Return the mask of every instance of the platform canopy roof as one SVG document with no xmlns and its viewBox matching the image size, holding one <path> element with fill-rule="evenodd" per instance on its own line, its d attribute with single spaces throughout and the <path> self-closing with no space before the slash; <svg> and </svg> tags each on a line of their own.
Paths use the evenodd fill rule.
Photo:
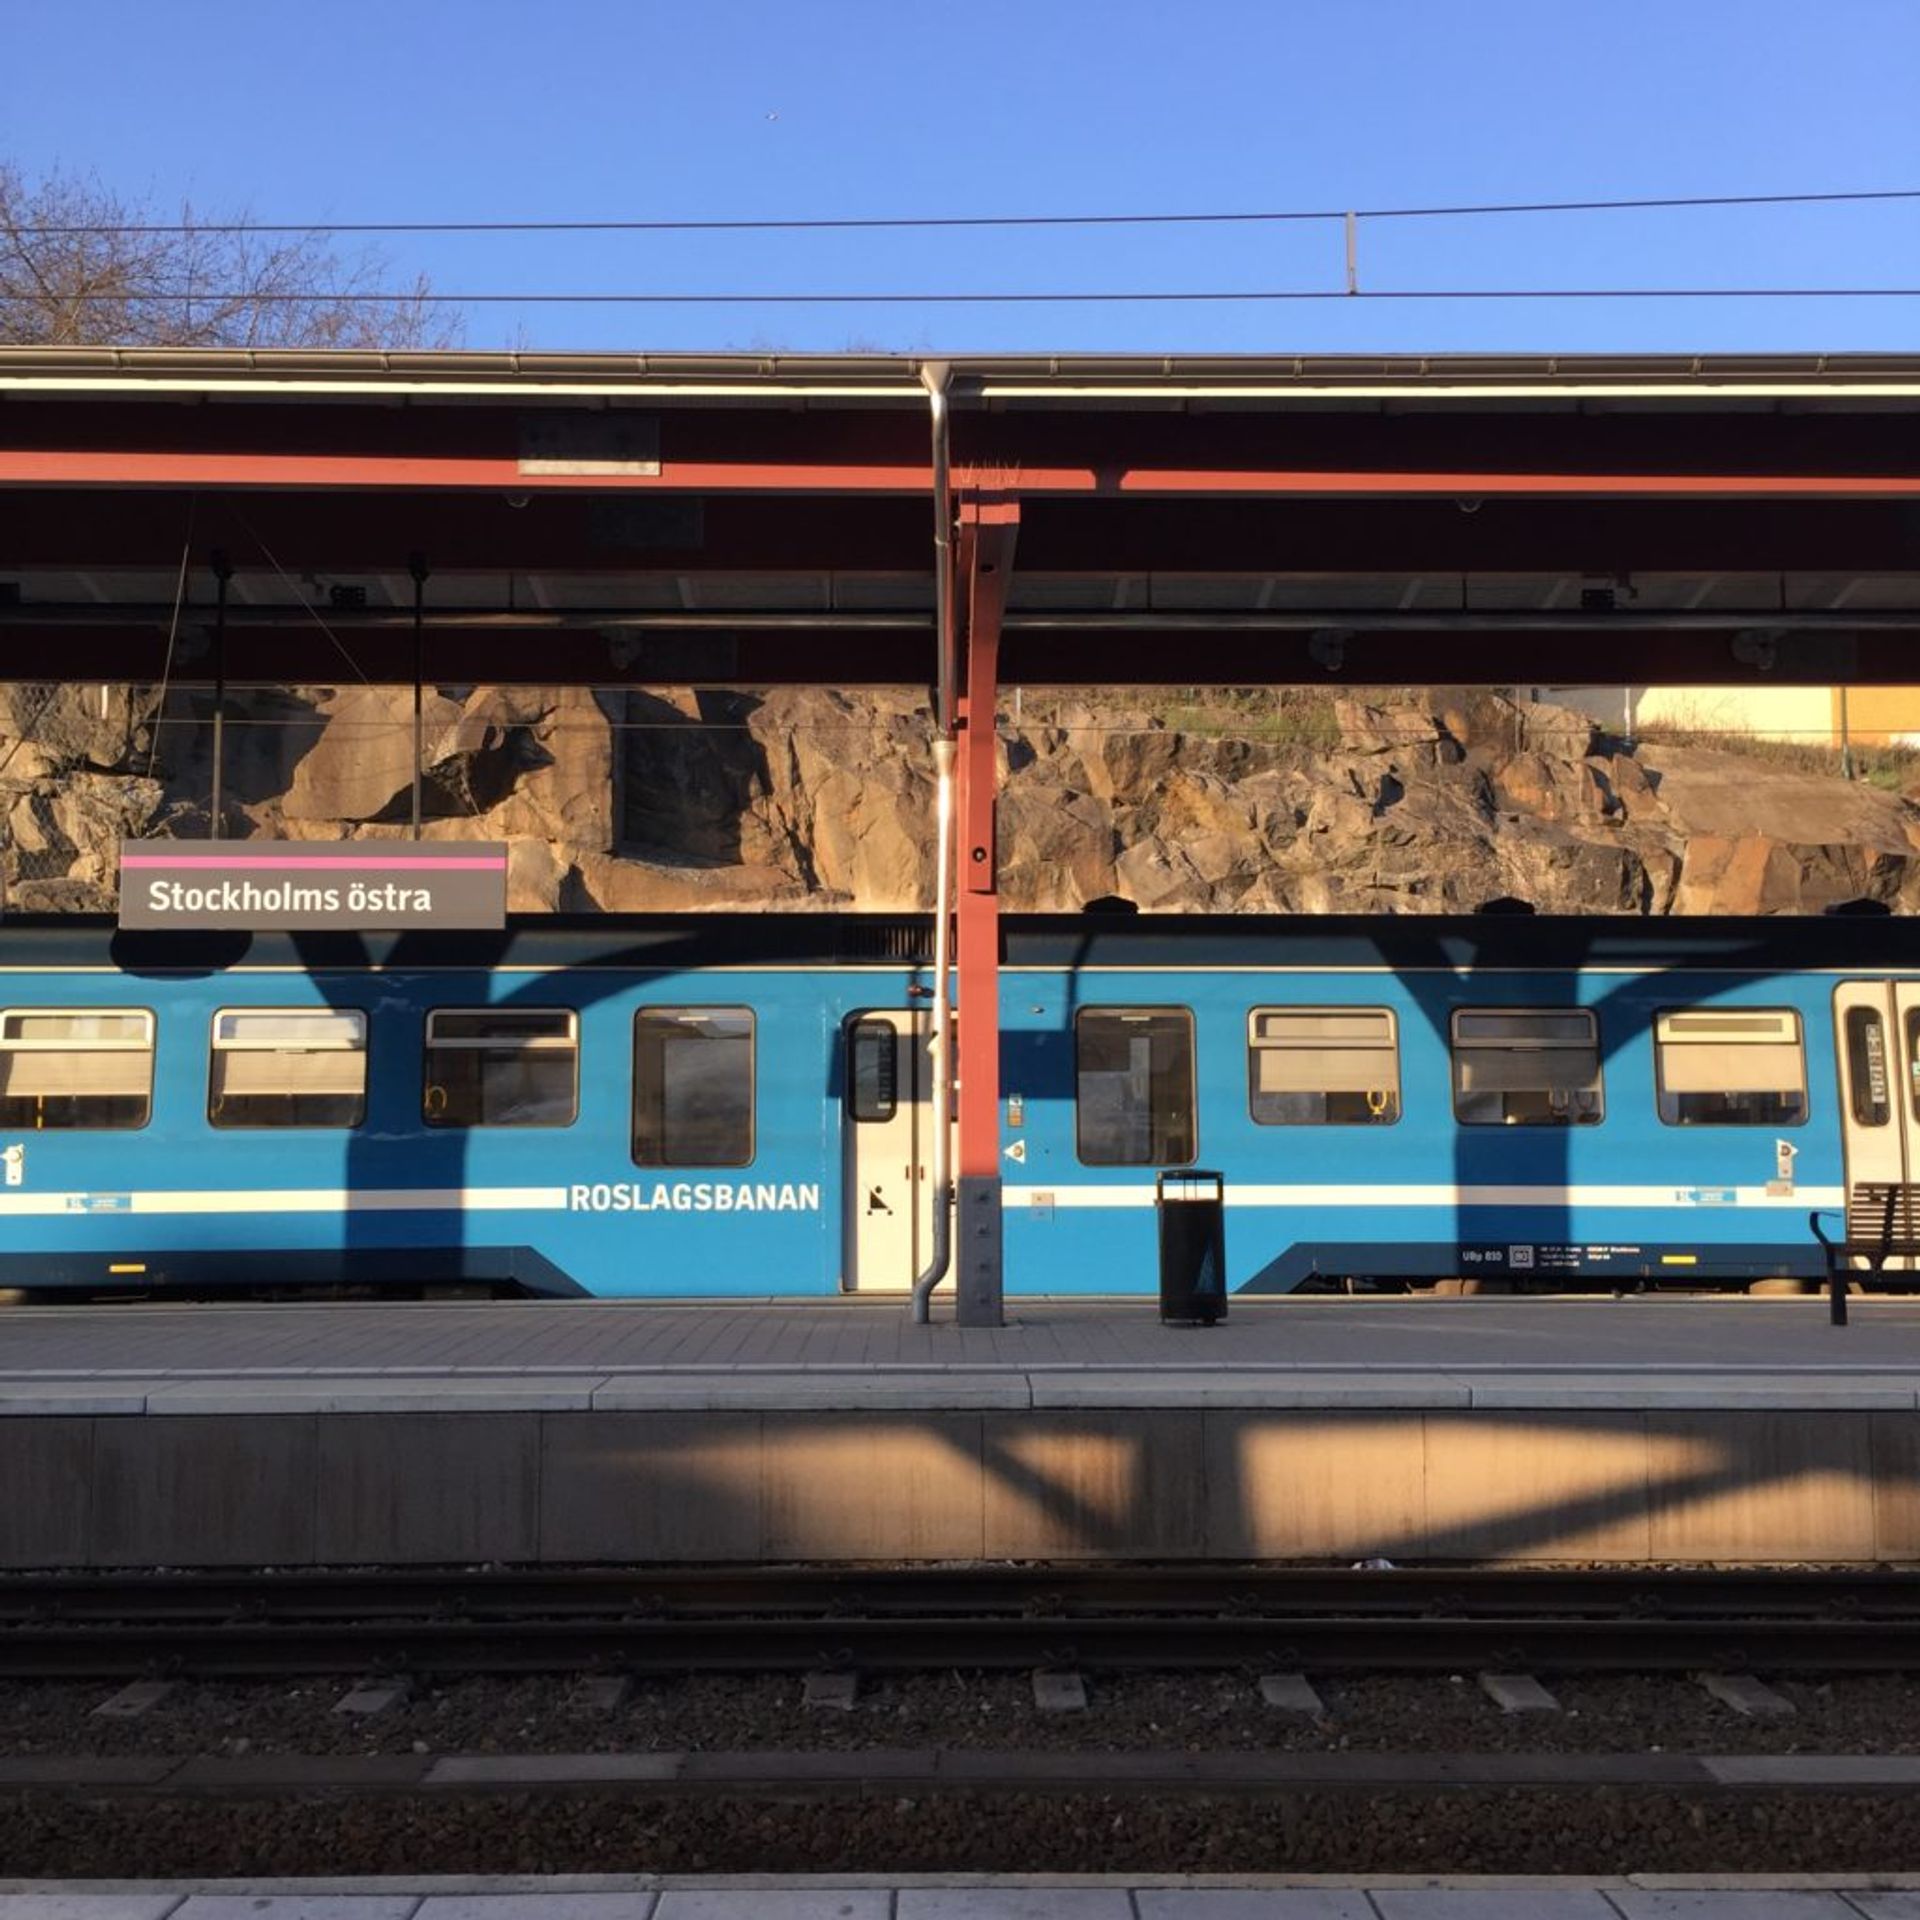
<svg viewBox="0 0 1920 1920">
<path fill-rule="evenodd" d="M 1017 503 L 1019 528 L 1001 668 L 1008 683 L 1920 680 L 1920 356 L 1851 356 L 958 358 L 947 365 L 955 494 Z M 888 356 L 284 352 L 0 348 L 0 678 L 206 678 L 220 574 L 228 576 L 221 654 L 230 681 L 412 677 L 417 593 L 421 668 L 428 679 L 721 684 L 926 683 L 934 669 L 928 361 Z"/>
</svg>

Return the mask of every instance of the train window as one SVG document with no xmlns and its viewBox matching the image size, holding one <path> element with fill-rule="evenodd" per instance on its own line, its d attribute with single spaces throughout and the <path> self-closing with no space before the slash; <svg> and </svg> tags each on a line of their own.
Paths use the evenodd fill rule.
<svg viewBox="0 0 1920 1920">
<path fill-rule="evenodd" d="M 1372 1008 L 1255 1008 L 1249 1014 L 1249 1092 L 1251 1117 L 1261 1125 L 1341 1125 L 1390 1124 L 1400 1117 L 1400 1097 L 1397 1037 L 1392 1011 Z"/>
<path fill-rule="evenodd" d="M 364 1011 L 349 1009 L 309 1010 L 227 1009 L 213 1016 L 208 1115 L 213 1126 L 237 1128 L 288 1127 L 355 1127 L 365 1119 L 368 1021 Z"/>
<path fill-rule="evenodd" d="M 659 1007 L 640 1010 L 635 1022 L 633 1159 L 642 1166 L 745 1166 L 754 1159 L 754 1015 L 747 1007 Z"/>
<path fill-rule="evenodd" d="M 1857 1006 L 1847 1009 L 1844 1026 L 1852 1119 L 1863 1128 L 1889 1125 L 1891 1117 L 1890 1087 L 1885 1026 L 1882 1015 L 1876 1008 Z"/>
<path fill-rule="evenodd" d="M 1798 1017 L 1792 1010 L 1741 1009 L 1692 1009 L 1658 1014 L 1655 1025 L 1659 1117 L 1669 1125 L 1798 1125 L 1808 1118 L 1805 1072 Z"/>
<path fill-rule="evenodd" d="M 849 1114 L 855 1122 L 883 1122 L 893 1119 L 898 1107 L 898 1032 L 889 1021 L 865 1019 L 855 1022 L 849 1035 L 847 1093 Z"/>
<path fill-rule="evenodd" d="M 0 1012 L 0 1127 L 10 1130 L 126 1129 L 143 1127 L 150 1118 L 155 1024 L 152 1012 L 135 1009 L 89 1010 L 12 1009 Z"/>
<path fill-rule="evenodd" d="M 578 1111 L 578 1015 L 570 1009 L 487 1009 L 432 1010 L 427 1017 L 423 1114 L 429 1125 L 455 1127 L 570 1126 Z"/>
<path fill-rule="evenodd" d="M 1077 1145 L 1080 1162 L 1092 1165 L 1174 1165 L 1190 1163 L 1196 1156 L 1193 1019 L 1189 1010 L 1177 1008 L 1083 1009 L 1075 1021 Z"/>
<path fill-rule="evenodd" d="M 1907 1078 L 1911 1113 L 1916 1122 L 1920 1122 L 1920 1009 L 1909 1009 L 1905 1016 L 1906 1055 Z"/>
<path fill-rule="evenodd" d="M 1462 1125 L 1597 1125 L 1604 1112 L 1597 1023 L 1592 1012 L 1578 1009 L 1458 1009 L 1452 1015 L 1452 1054 L 1455 1115 Z"/>
</svg>

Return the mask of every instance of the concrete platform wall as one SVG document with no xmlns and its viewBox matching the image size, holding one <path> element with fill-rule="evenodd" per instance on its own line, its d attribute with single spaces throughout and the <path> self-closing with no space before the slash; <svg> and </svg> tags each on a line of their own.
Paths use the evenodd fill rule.
<svg viewBox="0 0 1920 1920">
<path fill-rule="evenodd" d="M 1920 1412 L 1913 1410 L 1454 1411 L 1190 1408 L 861 1412 L 811 1410 L 57 1414 L 0 1419 L 0 1567 L 461 1562 L 1108 1559 L 1474 1559 L 1528 1561 L 1920 1561 Z"/>
</svg>

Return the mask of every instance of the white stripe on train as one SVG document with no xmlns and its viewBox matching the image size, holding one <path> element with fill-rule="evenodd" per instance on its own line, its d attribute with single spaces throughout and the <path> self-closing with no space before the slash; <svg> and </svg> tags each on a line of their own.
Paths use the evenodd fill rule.
<svg viewBox="0 0 1920 1920">
<path fill-rule="evenodd" d="M 372 1189 L 176 1190 L 0 1193 L 0 1217 L 202 1214 L 434 1211 L 643 1211 L 708 1212 L 815 1211 L 822 1202 L 816 1183 L 678 1183 L 575 1186 Z M 1791 1192 L 1771 1192 L 1764 1186 L 1678 1188 L 1668 1185 L 1451 1186 L 1442 1184 L 1385 1186 L 1228 1183 L 1227 1198 L 1233 1207 L 1290 1208 L 1641 1208 L 1702 1214 L 1753 1209 L 1801 1211 L 1842 1207 L 1845 1196 L 1840 1186 L 1802 1186 Z M 1152 1184 L 1005 1186 L 1001 1197 L 1008 1208 L 1043 1204 L 1076 1209 L 1152 1208 L 1156 1198 Z M 624 1206 L 613 1194 L 624 1185 Z"/>
<path fill-rule="evenodd" d="M 1542 1207 L 1648 1208 L 1697 1212 L 1755 1208 L 1799 1210 L 1838 1208 L 1844 1205 L 1844 1188 L 1804 1186 L 1780 1194 L 1763 1186 L 1581 1185 L 1496 1185 L 1405 1184 L 1388 1186 L 1290 1185 L 1227 1182 L 1225 1195 L 1231 1205 L 1282 1208 L 1324 1207 L 1419 1208 L 1468 1206 L 1513 1208 Z M 1060 1208 L 1152 1208 L 1156 1196 L 1153 1185 L 1073 1186 L 1028 1185 L 1002 1187 L 1003 1206 L 1011 1207 L 1050 1202 Z"/>
</svg>

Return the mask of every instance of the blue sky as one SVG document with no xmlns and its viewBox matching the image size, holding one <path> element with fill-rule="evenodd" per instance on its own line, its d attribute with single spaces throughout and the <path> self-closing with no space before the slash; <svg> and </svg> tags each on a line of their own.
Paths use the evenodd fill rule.
<svg viewBox="0 0 1920 1920">
<path fill-rule="evenodd" d="M 1920 0 L 1452 0 L 1186 0 L 1186 4 L 817 0 L 811 7 L 746 0 L 547 0 L 547 4 L 154 0 L 8 0 L 8 93 L 0 153 L 33 174 L 61 164 L 128 194 L 275 219 L 720 218 L 1265 209 L 1920 187 Z M 470 346 L 1031 351 L 1920 350 L 1920 300 L 974 308 L 479 309 L 467 321 Z M 403 238 L 382 243 L 398 274 L 424 268 L 440 289 L 789 290 L 1338 286 L 1343 270 L 1337 225 L 1015 233 Z M 1363 225 L 1363 286 L 1920 283 L 1920 202 L 1885 207 L 1491 218 Z"/>
</svg>

